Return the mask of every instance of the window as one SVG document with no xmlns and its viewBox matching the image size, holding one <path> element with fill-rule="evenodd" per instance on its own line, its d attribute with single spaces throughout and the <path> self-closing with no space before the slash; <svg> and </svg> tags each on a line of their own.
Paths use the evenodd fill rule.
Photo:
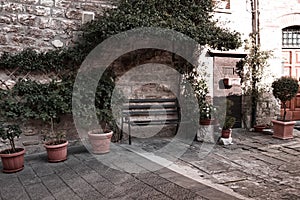
<svg viewBox="0 0 300 200">
<path fill-rule="evenodd" d="M 283 29 L 282 32 L 282 44 L 283 48 L 300 48 L 300 26 L 291 26 L 293 27 L 288 27 Z"/>
</svg>

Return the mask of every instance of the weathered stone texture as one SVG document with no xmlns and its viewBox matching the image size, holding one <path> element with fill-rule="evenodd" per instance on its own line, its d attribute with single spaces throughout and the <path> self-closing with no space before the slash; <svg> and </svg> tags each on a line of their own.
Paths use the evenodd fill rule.
<svg viewBox="0 0 300 200">
<path fill-rule="evenodd" d="M 270 125 L 271 120 L 274 119 L 275 116 L 279 116 L 279 109 L 280 107 L 277 101 L 273 96 L 273 95 L 265 93 L 265 94 L 262 95 L 258 102 L 257 117 L 256 121 L 258 125 L 259 124 L 266 124 Z"/>
<path fill-rule="evenodd" d="M 46 7 L 38 6 L 26 6 L 26 10 L 29 14 L 33 14 L 39 16 L 50 16 L 51 12 L 51 9 Z"/>
<path fill-rule="evenodd" d="M 0 35 L 0 45 L 4 45 L 7 44 L 7 40 L 5 36 L 1 34 Z"/>
<path fill-rule="evenodd" d="M 40 0 L 40 4 L 44 6 L 52 7 L 54 4 L 54 0 Z"/>
<path fill-rule="evenodd" d="M 88 12 L 95 15 L 97 17 L 103 13 L 103 7 L 110 7 L 111 5 L 110 1 L 101 1 L 79 0 L 75 1 L 71 0 L 9 0 L 5 1 L 1 1 L 0 8 L 0 27 L 1 32 L 0 43 L 0 55 L 5 51 L 15 51 L 30 47 L 39 51 L 45 51 L 51 48 L 59 48 L 73 43 L 75 38 L 78 34 L 78 29 L 83 23 L 82 18 L 83 12 Z M 60 41 L 58 46 L 57 43 L 52 41 Z"/>
<path fill-rule="evenodd" d="M 21 13 L 25 11 L 25 7 L 21 4 L 15 3 L 9 3 L 7 4 L 2 7 L 4 9 L 1 11 L 5 12 L 14 13 Z"/>
<path fill-rule="evenodd" d="M 68 19 L 75 19 L 80 20 L 82 17 L 82 12 L 80 10 L 76 9 L 69 9 L 68 11 L 67 9 L 66 16 Z"/>
</svg>

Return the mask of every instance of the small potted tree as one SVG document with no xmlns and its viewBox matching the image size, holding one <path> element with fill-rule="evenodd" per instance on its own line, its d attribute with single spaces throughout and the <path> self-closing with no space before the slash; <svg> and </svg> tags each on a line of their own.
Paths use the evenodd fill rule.
<svg viewBox="0 0 300 200">
<path fill-rule="evenodd" d="M 69 96 L 62 91 L 68 91 L 71 84 L 63 82 L 56 80 L 52 80 L 48 83 L 41 83 L 36 81 L 28 80 L 23 80 L 14 85 L 14 92 L 20 96 L 25 100 L 22 103 L 24 108 L 28 111 L 24 115 L 25 118 L 31 118 L 44 121 L 46 126 L 47 124 L 51 128 L 44 128 L 48 130 L 42 132 L 45 140 L 44 145 L 46 149 L 49 162 L 58 162 L 63 161 L 67 159 L 67 150 L 68 142 L 65 137 L 65 135 L 58 131 L 54 130 L 54 123 L 59 122 L 61 114 L 62 115 L 70 112 L 70 106 L 68 102 Z"/>
<path fill-rule="evenodd" d="M 46 133 L 44 137 L 45 137 L 45 141 L 44 146 L 47 152 L 47 157 L 49 162 L 58 162 L 65 161 L 67 158 L 67 150 L 68 142 L 66 139 L 66 134 L 62 132 L 54 131 L 54 127 L 53 118 L 51 118 L 51 132 Z"/>
<path fill-rule="evenodd" d="M 19 148 L 15 147 L 15 140 L 14 142 L 15 137 L 19 137 L 22 132 L 19 126 L 15 124 L 10 124 L 6 125 L 2 124 L 0 126 L 0 137 L 4 140 L 9 139 L 10 147 L 12 148 L 6 149 L 0 152 L 0 156 L 2 161 L 3 168 L 3 172 L 8 173 L 10 173 L 20 171 L 24 168 L 24 159 L 25 149 L 23 148 Z"/>
<path fill-rule="evenodd" d="M 286 110 L 287 106 L 287 102 L 291 100 L 294 96 L 295 97 L 298 91 L 299 87 L 298 82 L 296 79 L 289 77 L 281 77 L 273 82 L 272 85 L 273 93 L 274 97 L 280 100 L 283 108 L 283 116 L 278 120 L 272 120 L 273 126 L 273 137 L 283 139 L 288 139 L 293 138 L 293 129 L 296 122 L 294 121 L 290 121 L 286 120 L 286 116 L 287 112 Z"/>
</svg>

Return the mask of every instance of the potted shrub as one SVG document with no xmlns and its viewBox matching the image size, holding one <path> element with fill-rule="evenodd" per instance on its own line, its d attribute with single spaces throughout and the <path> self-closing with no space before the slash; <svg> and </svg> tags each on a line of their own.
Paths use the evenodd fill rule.
<svg viewBox="0 0 300 200">
<path fill-rule="evenodd" d="M 23 148 L 15 147 L 15 140 L 14 142 L 15 137 L 19 137 L 22 132 L 19 126 L 15 124 L 13 124 L 5 125 L 1 124 L 0 129 L 0 137 L 4 140 L 9 139 L 10 147 L 12 148 L 6 149 L 0 152 L 0 156 L 2 161 L 3 168 L 3 172 L 8 173 L 16 172 L 22 170 L 24 167 L 24 159 L 25 149 Z"/>
<path fill-rule="evenodd" d="M 50 125 L 50 130 L 47 130 L 47 133 L 43 132 L 45 141 L 44 146 L 46 149 L 49 162 L 58 162 L 63 161 L 67 159 L 67 148 L 68 142 L 64 136 L 66 135 L 54 130 L 54 122 L 59 122 L 61 116 L 67 113 L 70 113 L 71 106 L 70 101 L 70 95 L 67 91 L 71 91 L 72 85 L 70 82 L 65 82 L 63 77 L 62 80 L 54 78 L 48 82 L 44 83 L 38 81 L 30 80 L 22 80 L 17 83 L 14 87 L 14 93 L 20 97 L 23 101 L 22 102 L 23 110 L 26 110 L 26 112 L 22 114 L 25 119 L 33 119 L 42 120 L 45 124 L 45 126 Z"/>
<path fill-rule="evenodd" d="M 182 84 L 183 91 L 182 92 L 184 97 L 190 97 L 191 94 L 195 94 L 195 96 L 197 100 L 199 108 L 199 119 L 195 119 L 200 122 L 198 123 L 201 125 L 210 125 L 215 121 L 214 116 L 216 109 L 212 104 L 212 99 L 208 96 L 209 92 L 209 90 L 206 79 L 207 75 L 205 71 L 206 70 L 198 71 L 197 68 L 192 68 L 184 72 L 184 76 Z M 188 91 L 185 89 L 189 88 L 185 86 L 187 84 L 191 84 L 193 91 Z M 193 112 L 193 105 L 192 108 L 191 112 Z"/>
<path fill-rule="evenodd" d="M 299 89 L 298 80 L 295 79 L 290 77 L 281 77 L 273 82 L 272 85 L 273 93 L 274 97 L 280 100 L 284 111 L 282 117 L 278 120 L 272 120 L 273 126 L 273 137 L 283 139 L 288 139 L 293 138 L 293 129 L 296 122 L 287 120 L 286 119 L 287 110 L 286 112 L 287 104 L 287 102 L 291 100 L 294 96 L 295 97 Z"/>
<path fill-rule="evenodd" d="M 235 117 L 230 116 L 226 116 L 224 122 L 221 133 L 221 137 L 224 138 L 230 138 L 231 136 L 232 131 L 232 127 L 234 126 L 236 118 L 235 120 Z"/>
<path fill-rule="evenodd" d="M 210 125 L 214 122 L 215 118 L 214 120 L 214 114 L 216 110 L 216 108 L 212 107 L 214 106 L 207 102 L 204 103 L 199 106 L 200 116 L 200 125 Z"/>
<path fill-rule="evenodd" d="M 67 158 L 67 150 L 68 142 L 66 139 L 66 134 L 63 132 L 54 131 L 53 124 L 53 120 L 51 117 L 51 132 L 47 134 L 44 135 L 45 139 L 45 141 L 44 146 L 47 152 L 47 157 L 49 162 L 58 162 L 65 161 Z"/>
</svg>

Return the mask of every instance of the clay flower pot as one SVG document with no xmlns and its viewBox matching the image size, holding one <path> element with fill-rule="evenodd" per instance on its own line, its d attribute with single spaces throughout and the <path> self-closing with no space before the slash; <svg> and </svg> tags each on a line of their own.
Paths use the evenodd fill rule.
<svg viewBox="0 0 300 200">
<path fill-rule="evenodd" d="M 267 127 L 264 125 L 255 125 L 254 128 L 255 132 L 263 132 L 263 130 Z"/>
<path fill-rule="evenodd" d="M 101 154 L 108 153 L 110 150 L 110 146 L 111 138 L 113 134 L 113 131 L 105 132 L 99 129 L 95 129 L 97 130 L 89 131 L 88 133 L 88 137 L 91 144 L 93 153 L 96 154 Z"/>
<path fill-rule="evenodd" d="M 286 121 L 272 120 L 273 126 L 273 136 L 274 138 L 285 139 L 289 139 L 293 138 L 293 132 L 294 126 L 296 122 L 294 121 Z"/>
<path fill-rule="evenodd" d="M 44 148 L 45 147 L 47 151 L 48 161 L 51 162 L 59 162 L 63 161 L 67 159 L 67 149 L 68 141 L 65 141 L 65 143 L 59 144 L 44 144 Z"/>
<path fill-rule="evenodd" d="M 221 138 L 230 138 L 231 137 L 232 129 L 222 129 L 221 134 Z"/>
<path fill-rule="evenodd" d="M 200 119 L 199 122 L 200 125 L 213 125 L 214 123 L 214 119 Z"/>
<path fill-rule="evenodd" d="M 15 153 L 6 153 L 7 150 L 4 150 L 0 152 L 0 156 L 2 161 L 3 168 L 3 172 L 7 173 L 11 173 L 21 171 L 24 167 L 24 159 L 25 149 L 23 148 L 15 148 L 19 151 Z"/>
</svg>

